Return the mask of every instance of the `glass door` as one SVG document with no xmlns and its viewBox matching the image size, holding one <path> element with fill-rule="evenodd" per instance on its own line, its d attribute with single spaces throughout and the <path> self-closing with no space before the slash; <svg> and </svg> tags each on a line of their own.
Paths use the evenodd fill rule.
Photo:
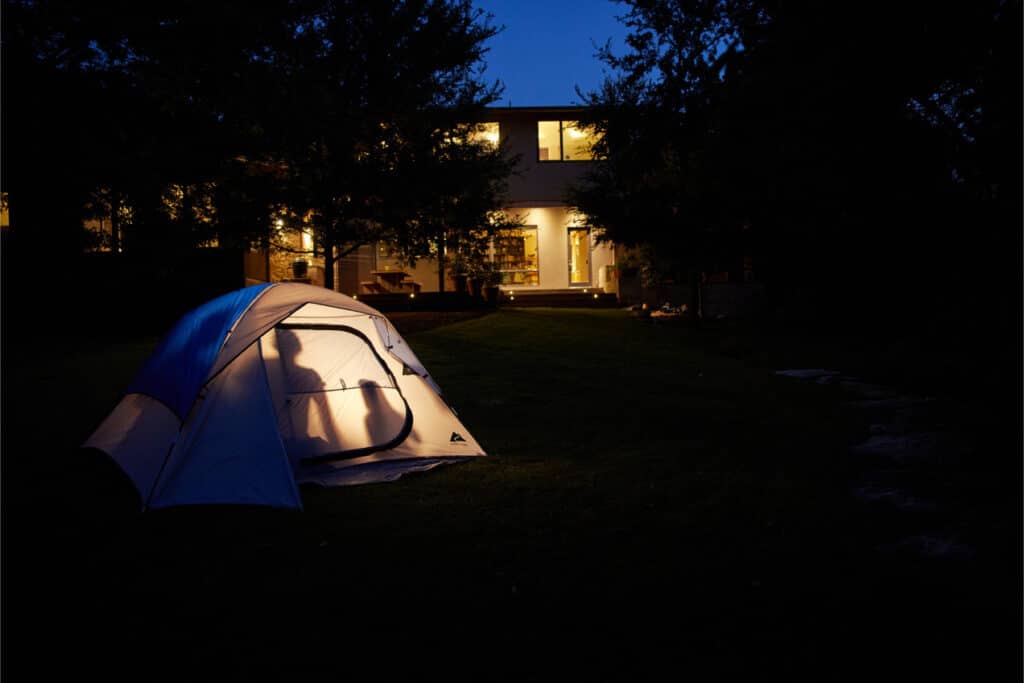
<svg viewBox="0 0 1024 683">
<path fill-rule="evenodd" d="M 591 282 L 590 239 L 590 231 L 586 228 L 568 228 L 568 258 L 569 286 L 589 286 Z"/>
</svg>

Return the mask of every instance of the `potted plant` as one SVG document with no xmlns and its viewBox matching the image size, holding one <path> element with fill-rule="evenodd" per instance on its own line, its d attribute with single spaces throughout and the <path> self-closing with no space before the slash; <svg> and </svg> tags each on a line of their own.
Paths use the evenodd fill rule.
<svg viewBox="0 0 1024 683">
<path fill-rule="evenodd" d="M 485 271 L 488 261 L 482 259 L 474 259 L 471 263 L 468 272 L 468 282 L 470 295 L 476 299 L 484 298 L 484 289 L 487 276 Z"/>
<path fill-rule="evenodd" d="M 478 270 L 472 270 L 468 275 L 468 288 L 470 297 L 474 299 L 478 299 L 483 297 L 483 280 L 480 275 Z"/>
<path fill-rule="evenodd" d="M 497 305 L 500 292 L 500 285 L 502 281 L 502 274 L 495 263 L 488 260 L 481 264 L 480 273 L 480 277 L 486 302 L 490 305 Z"/>
<path fill-rule="evenodd" d="M 469 269 L 468 264 L 466 260 L 461 253 L 457 252 L 451 263 L 451 270 L 456 294 L 461 295 L 466 295 L 468 290 L 467 286 L 469 277 L 468 273 Z"/>
</svg>

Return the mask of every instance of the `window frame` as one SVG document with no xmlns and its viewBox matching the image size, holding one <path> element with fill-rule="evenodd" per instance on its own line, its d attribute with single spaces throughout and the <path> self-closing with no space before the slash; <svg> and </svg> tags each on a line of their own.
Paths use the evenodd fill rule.
<svg viewBox="0 0 1024 683">
<path fill-rule="evenodd" d="M 566 127 L 564 124 L 568 122 L 571 123 L 579 124 L 578 120 L 574 121 L 565 119 L 537 119 L 535 122 L 534 132 L 535 148 L 535 156 L 537 164 L 560 163 L 582 163 L 595 161 L 593 157 L 586 159 L 565 159 L 565 137 L 564 132 Z M 559 151 L 559 159 L 540 159 L 539 128 L 540 123 L 550 123 L 553 122 L 558 123 Z"/>
<path fill-rule="evenodd" d="M 589 227 L 583 226 L 569 225 L 566 230 L 567 242 L 567 276 L 569 288 L 588 288 L 593 286 L 593 251 L 592 232 Z M 583 282 L 572 282 L 572 253 L 573 249 L 572 240 L 572 233 L 575 231 L 585 233 L 587 242 L 586 246 L 587 254 L 587 279 Z"/>
<path fill-rule="evenodd" d="M 500 263 L 498 257 L 497 239 L 492 239 L 491 249 L 492 251 L 492 261 L 499 265 L 498 272 L 502 274 L 502 281 L 501 286 L 510 288 L 521 287 L 540 287 L 540 236 L 539 225 L 533 224 L 519 226 L 513 229 L 520 231 L 530 230 L 534 231 L 536 246 L 536 262 L 534 268 L 530 269 L 506 269 L 500 268 Z M 504 282 L 506 273 L 536 273 L 537 283 L 510 283 Z"/>
</svg>

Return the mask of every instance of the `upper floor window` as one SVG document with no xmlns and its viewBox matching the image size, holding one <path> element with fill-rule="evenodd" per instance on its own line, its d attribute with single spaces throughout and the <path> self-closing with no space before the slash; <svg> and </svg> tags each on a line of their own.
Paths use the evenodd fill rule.
<svg viewBox="0 0 1024 683">
<path fill-rule="evenodd" d="M 486 144 L 496 148 L 499 144 L 500 136 L 499 124 L 496 122 L 484 122 L 476 125 L 469 136 L 471 142 L 479 144 Z"/>
<path fill-rule="evenodd" d="M 498 122 L 485 122 L 481 123 L 462 124 L 451 130 L 444 132 L 443 142 L 448 145 L 461 145 L 466 144 L 479 145 L 489 148 L 498 148 L 500 141 L 500 131 Z"/>
<path fill-rule="evenodd" d="M 592 148 L 595 137 L 594 132 L 574 121 L 538 121 L 538 161 L 581 161 L 594 159 Z"/>
</svg>

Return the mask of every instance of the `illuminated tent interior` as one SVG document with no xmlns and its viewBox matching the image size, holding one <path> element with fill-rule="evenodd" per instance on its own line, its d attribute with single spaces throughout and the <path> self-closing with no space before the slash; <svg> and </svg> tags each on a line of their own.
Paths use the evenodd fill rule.
<svg viewBox="0 0 1024 683">
<path fill-rule="evenodd" d="M 281 283 L 253 286 L 221 296 L 186 314 L 160 343 L 111 413 L 83 445 L 106 452 L 131 478 L 146 509 L 195 504 L 250 504 L 301 509 L 298 484 L 313 483 L 329 486 L 391 481 L 406 473 L 486 454 L 441 396 L 440 389 L 401 336 L 381 313 L 345 295 L 305 284 Z"/>
</svg>

